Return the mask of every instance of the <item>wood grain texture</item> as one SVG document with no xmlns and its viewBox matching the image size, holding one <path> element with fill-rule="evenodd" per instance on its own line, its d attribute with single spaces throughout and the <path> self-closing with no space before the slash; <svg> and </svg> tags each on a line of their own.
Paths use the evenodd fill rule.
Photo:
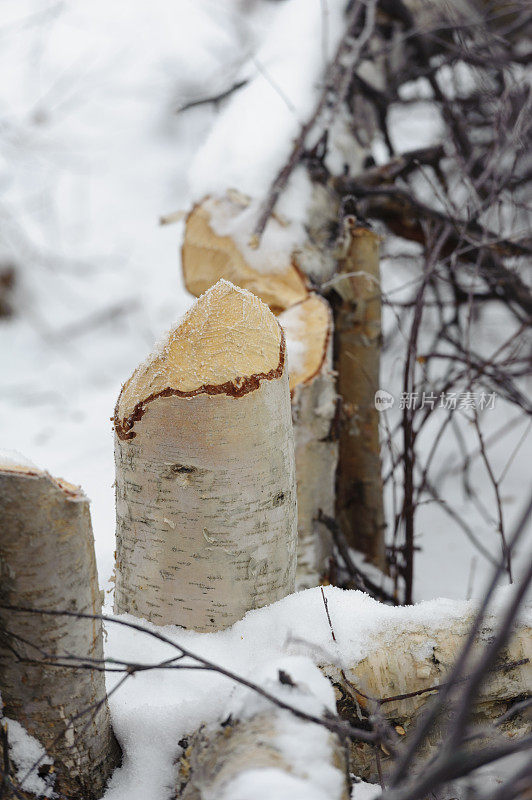
<svg viewBox="0 0 532 800">
<path fill-rule="evenodd" d="M 162 625 L 175 624 L 204 631 L 223 628 L 242 618 L 246 611 L 275 601 L 294 590 L 296 551 L 296 494 L 293 437 L 283 335 L 275 317 L 257 297 L 222 280 L 201 298 L 184 321 L 171 335 L 163 357 L 148 362 L 132 380 L 137 389 L 131 398 L 134 407 L 143 409 L 126 435 L 116 433 L 116 472 L 117 545 L 115 609 L 118 613 L 128 612 Z M 143 393 L 152 389 L 151 364 L 168 391 L 147 400 Z M 195 359 L 175 365 L 173 355 L 183 337 Z M 200 387 L 190 382 L 193 373 L 195 383 L 206 378 L 220 381 Z M 117 413 L 132 407 L 118 400 Z"/>
</svg>

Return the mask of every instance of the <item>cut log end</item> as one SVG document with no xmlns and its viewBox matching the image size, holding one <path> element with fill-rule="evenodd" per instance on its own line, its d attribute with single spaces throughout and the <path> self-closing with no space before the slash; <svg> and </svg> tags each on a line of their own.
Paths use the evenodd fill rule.
<svg viewBox="0 0 532 800">
<path fill-rule="evenodd" d="M 115 412 L 115 427 L 119 437 L 127 438 L 134 424 L 142 415 L 146 404 L 157 397 L 175 395 L 185 397 L 203 393 L 241 396 L 256 388 L 262 380 L 280 377 L 284 371 L 285 343 L 283 332 L 271 311 L 257 296 L 222 279 L 204 293 L 148 360 L 140 365 L 122 389 Z"/>
<path fill-rule="evenodd" d="M 313 292 L 307 299 L 293 306 L 282 313 L 279 317 L 279 322 L 285 333 L 287 344 L 289 379 L 290 391 L 294 390 L 296 386 L 310 381 L 319 373 L 325 360 L 328 346 L 332 332 L 332 316 L 330 307 L 326 301 Z"/>
<path fill-rule="evenodd" d="M 208 199 L 195 206 L 187 218 L 185 234 L 182 249 L 182 263 L 184 282 L 187 290 L 197 297 L 221 278 L 225 278 L 257 295 L 276 313 L 305 299 L 308 294 L 306 280 L 298 268 L 292 263 L 289 249 L 282 264 L 270 264 L 266 255 L 263 260 L 252 252 L 246 239 L 251 237 L 251 232 L 244 230 L 241 235 L 222 235 L 215 231 L 214 217 L 221 222 L 223 229 L 232 230 L 238 215 L 242 213 L 242 206 L 230 198 Z M 278 228 L 281 235 L 283 226 L 278 220 L 272 219 L 269 225 Z"/>
<path fill-rule="evenodd" d="M 61 491 L 65 495 L 65 499 L 80 501 L 87 499 L 81 487 L 71 483 L 61 478 L 54 477 L 35 466 L 25 463 L 12 462 L 0 465 L 0 478 L 25 478 L 29 479 L 38 478 L 46 478 L 54 488 Z"/>
</svg>

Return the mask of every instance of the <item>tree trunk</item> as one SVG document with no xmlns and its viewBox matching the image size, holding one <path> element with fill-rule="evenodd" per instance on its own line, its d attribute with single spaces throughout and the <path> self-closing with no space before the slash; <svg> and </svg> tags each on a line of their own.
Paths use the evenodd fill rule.
<svg viewBox="0 0 532 800">
<path fill-rule="evenodd" d="M 472 613 L 460 619 L 446 620 L 439 627 L 411 624 L 402 629 L 395 624 L 376 629 L 374 642 L 360 662 L 344 668 L 347 685 L 338 665 L 327 665 L 322 668 L 333 682 L 337 691 L 339 714 L 347 718 L 358 719 L 357 705 L 370 714 L 375 708 L 398 731 L 397 744 L 407 742 L 424 707 L 436 691 L 422 691 L 445 682 L 449 670 L 457 658 L 467 638 L 472 621 Z M 519 624 L 508 646 L 501 652 L 495 669 L 482 686 L 472 709 L 472 720 L 481 727 L 490 726 L 509 709 L 514 702 L 529 696 L 532 684 L 532 630 L 527 624 Z M 374 748 L 358 741 L 351 746 L 351 771 L 368 781 L 378 781 L 378 774 Z M 444 725 L 450 719 L 448 707 L 418 755 L 418 760 L 425 760 L 436 754 L 445 737 Z M 522 710 L 498 727 L 499 732 L 509 737 L 526 734 L 530 732 L 530 719 L 528 710 Z M 493 635 L 494 621 L 487 622 L 475 646 L 466 674 L 472 671 L 474 660 Z M 389 756 L 384 750 L 381 754 L 385 773 Z M 370 698 L 379 700 L 390 699 L 375 705 Z"/>
<path fill-rule="evenodd" d="M 315 724 L 296 718 L 290 713 L 257 696 L 252 690 L 238 687 L 230 708 L 238 707 L 223 722 L 202 728 L 192 736 L 179 763 L 177 796 L 183 800 L 233 800 L 244 797 L 270 797 L 279 800 L 288 800 L 292 797 L 326 797 L 330 800 L 348 800 L 346 751 L 335 734 Z M 305 681 L 299 684 L 288 659 L 283 659 L 282 666 L 288 669 L 277 670 L 275 676 L 267 676 L 263 667 L 259 684 L 287 703 L 321 717 L 325 709 L 315 693 L 329 695 L 330 687 L 317 668 L 309 664 L 305 671 Z M 331 692 L 329 715 L 333 719 L 334 699 Z M 291 685 L 280 683 L 295 678 Z"/>
<path fill-rule="evenodd" d="M 119 749 L 112 732 L 107 704 L 104 672 L 55 666 L 69 656 L 98 660 L 103 658 L 101 621 L 10 611 L 1 606 L 9 605 L 43 610 L 101 614 L 101 597 L 99 592 L 88 499 L 79 488 L 29 467 L 5 465 L 0 468 L 0 515 L 3 525 L 0 550 L 0 684 L 5 716 L 17 721 L 39 741 L 54 761 L 55 791 L 71 797 L 99 798 L 119 758 Z"/>
<path fill-rule="evenodd" d="M 284 335 L 275 317 L 256 296 L 221 280 L 198 300 L 160 349 L 135 371 L 122 389 L 115 412 L 116 452 L 117 550 L 115 612 L 130 613 L 161 625 L 174 624 L 205 631 L 228 627 L 250 610 L 276 601 L 294 590 L 296 559 L 296 495 L 293 440 Z"/>
<path fill-rule="evenodd" d="M 289 379 L 292 396 L 292 417 L 294 429 L 298 512 L 298 544 L 296 586 L 298 590 L 316 586 L 329 572 L 330 559 L 332 555 L 332 540 L 329 532 L 317 519 L 320 510 L 331 517 L 334 513 L 335 493 L 335 476 L 338 448 L 333 429 L 336 407 L 335 375 L 332 369 L 332 314 L 328 303 L 318 295 L 312 293 L 308 299 L 289 308 L 279 316 L 279 322 L 284 330 L 287 340 Z"/>
<path fill-rule="evenodd" d="M 349 545 L 367 555 L 381 570 L 385 568 L 384 520 L 378 413 L 375 406 L 375 394 L 379 386 L 379 374 L 381 339 L 381 309 L 379 263 L 379 237 L 367 228 L 353 227 L 347 231 L 346 254 L 339 263 L 339 271 L 333 283 L 337 298 L 333 305 L 335 321 L 335 367 L 338 373 L 338 390 L 342 404 L 339 438 L 339 460 L 337 478 L 336 518 Z"/>
</svg>

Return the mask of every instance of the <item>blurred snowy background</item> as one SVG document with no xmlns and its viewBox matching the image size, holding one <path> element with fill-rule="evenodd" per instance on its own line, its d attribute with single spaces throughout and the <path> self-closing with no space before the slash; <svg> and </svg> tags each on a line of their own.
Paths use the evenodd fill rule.
<svg viewBox="0 0 532 800">
<path fill-rule="evenodd" d="M 219 94 L 244 75 L 275 68 L 276 53 L 268 65 L 254 58 L 285 4 L 266 0 L 200 0 L 102 1 L 1 0 L 0 21 L 0 275 L 7 286 L 3 296 L 13 313 L 0 319 L 0 447 L 17 450 L 53 474 L 80 484 L 90 497 L 101 585 L 109 590 L 114 548 L 113 436 L 110 419 L 121 385 L 159 337 L 193 302 L 181 285 L 179 259 L 182 223 L 160 227 L 160 216 L 189 206 L 193 199 L 187 178 L 189 167 L 217 120 L 220 103 L 194 104 L 198 100 Z M 415 599 L 443 596 L 462 598 L 479 592 L 489 565 L 451 518 L 433 503 L 419 507 Z M 492 463 L 498 475 L 503 475 L 502 496 L 510 527 L 527 496 L 530 455 L 529 422 L 501 401 L 484 416 Z M 438 487 L 456 514 L 469 521 L 486 548 L 496 556 L 501 551 L 490 490 L 481 460 L 472 452 L 470 481 L 485 491 L 486 515 L 475 514 L 453 469 L 456 457 L 454 440 L 438 459 Z M 439 113 L 431 103 L 422 100 L 391 114 L 390 132 L 399 151 L 438 142 L 441 131 Z M 404 341 L 386 351 L 382 387 L 400 397 Z M 412 275 L 394 259 L 383 263 L 384 291 L 398 290 Z M 245 152 L 220 152 L 221 168 L 231 159 L 243 169 L 262 144 L 257 142 Z M 305 41 L 306 30 L 288 31 L 314 58 L 322 57 L 323 37 Z M 494 315 L 485 328 L 486 346 L 496 346 L 499 319 Z M 272 96 L 287 113 L 279 91 L 290 94 L 289 86 L 271 86 Z M 308 15 L 323 13 L 321 0 L 307 0 Z M 420 443 L 429 450 L 433 433 L 429 425 Z M 380 141 L 373 146 L 376 163 L 385 159 Z M 301 14 L 302 0 L 287 0 Z M 276 137 L 270 116 L 267 137 Z M 260 108 L 247 111 L 260 118 Z"/>
</svg>

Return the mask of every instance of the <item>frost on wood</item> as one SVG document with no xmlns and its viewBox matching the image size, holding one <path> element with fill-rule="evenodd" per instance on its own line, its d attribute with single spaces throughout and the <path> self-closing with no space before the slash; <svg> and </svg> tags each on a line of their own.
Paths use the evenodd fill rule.
<svg viewBox="0 0 532 800">
<path fill-rule="evenodd" d="M 205 631 L 228 627 L 251 609 L 279 600 L 294 589 L 296 550 L 296 499 L 293 439 L 284 335 L 275 317 L 257 297 L 222 280 L 205 293 L 149 360 L 140 366 L 123 387 L 115 411 L 117 540 L 115 612 L 128 612 L 159 624 L 176 624 Z"/>
<path fill-rule="evenodd" d="M 185 800 L 236 800 L 243 797 L 252 797 L 256 800 L 315 800 L 326 797 L 330 800 L 347 800 L 345 750 L 335 735 L 321 726 L 296 718 L 288 711 L 279 708 L 245 687 L 238 686 L 218 722 L 203 727 L 191 738 L 179 763 L 177 795 Z M 321 717 L 326 713 L 332 717 L 336 712 L 332 687 L 309 660 L 301 657 L 285 657 L 260 668 L 258 674 L 251 676 L 261 687 L 280 700 L 306 713 Z"/>
<path fill-rule="evenodd" d="M 187 219 L 182 251 L 182 263 L 185 286 L 193 295 L 198 296 L 213 285 L 219 278 L 224 278 L 260 297 L 274 312 L 278 312 L 304 299 L 307 295 L 306 280 L 292 262 L 291 254 L 294 246 L 290 226 L 275 219 L 271 221 L 265 238 L 258 251 L 249 246 L 254 217 L 249 212 L 256 209 L 247 205 L 247 200 L 238 201 L 234 195 L 218 199 L 208 199 L 193 208 Z"/>
<path fill-rule="evenodd" d="M 334 512 L 335 480 L 338 446 L 331 432 L 336 406 L 335 380 L 332 368 L 332 315 L 328 303 L 318 295 L 312 293 L 308 299 L 288 309 L 278 317 L 286 335 L 295 443 L 298 514 L 298 550 L 296 584 L 298 590 L 315 586 L 327 573 L 332 552 L 332 541 L 329 533 L 317 519 L 320 510 L 331 517 Z"/>
<path fill-rule="evenodd" d="M 366 554 L 382 569 L 385 565 L 383 493 L 382 486 L 378 412 L 375 407 L 375 393 L 379 386 L 379 374 L 381 339 L 381 311 L 379 265 L 379 236 L 364 227 L 353 227 L 346 231 L 347 249 L 333 284 L 338 300 L 333 304 L 335 323 L 335 367 L 338 373 L 338 390 L 342 403 L 342 411 L 339 438 L 339 459 L 337 479 L 336 516 L 349 545 Z"/>
<path fill-rule="evenodd" d="M 82 658 L 103 659 L 101 621 L 15 612 L 0 608 L 0 682 L 5 715 L 19 723 L 42 745 L 54 762 L 55 790 L 71 796 L 99 797 L 118 759 L 119 752 L 111 730 L 103 673 L 57 666 L 63 656 L 74 655 Z M 61 610 L 100 615 L 101 609 L 88 500 L 79 488 L 26 465 L 11 463 L 0 468 L 0 515 L 3 527 L 0 542 L 0 604 L 45 610 Z M 80 712 L 92 707 L 91 711 L 80 717 Z M 40 661 L 54 662 L 49 667 Z"/>
</svg>

